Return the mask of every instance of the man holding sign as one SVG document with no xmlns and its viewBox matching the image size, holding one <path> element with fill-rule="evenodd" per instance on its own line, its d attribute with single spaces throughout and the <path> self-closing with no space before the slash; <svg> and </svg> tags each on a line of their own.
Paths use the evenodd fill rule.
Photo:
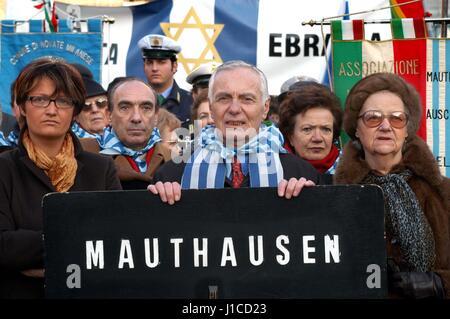
<svg viewBox="0 0 450 319">
<path fill-rule="evenodd" d="M 241 61 L 230 61 L 217 68 L 210 79 L 209 94 L 211 110 L 216 126 L 203 130 L 200 137 L 195 142 L 195 150 L 186 163 L 177 164 L 173 161 L 167 163 L 155 174 L 154 183 L 147 188 L 154 194 L 159 194 L 162 201 L 172 204 L 181 199 L 181 189 L 198 189 L 232 187 L 278 187 L 279 196 L 289 198 L 296 197 L 304 186 L 312 186 L 319 183 L 319 175 L 311 165 L 304 161 L 287 153 L 283 146 L 284 140 L 280 131 L 274 126 L 267 127 L 262 122 L 268 113 L 270 100 L 265 75 L 256 67 Z"/>
</svg>

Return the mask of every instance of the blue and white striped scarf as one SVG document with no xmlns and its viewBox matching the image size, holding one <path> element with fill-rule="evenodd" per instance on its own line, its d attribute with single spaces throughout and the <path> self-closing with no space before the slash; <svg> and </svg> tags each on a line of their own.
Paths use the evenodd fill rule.
<svg viewBox="0 0 450 319">
<path fill-rule="evenodd" d="M 133 150 L 125 146 L 118 138 L 112 128 L 108 126 L 104 130 L 103 136 L 96 137 L 101 149 L 100 153 L 108 155 L 119 155 L 130 156 L 134 161 L 137 165 L 141 173 L 145 173 L 147 171 L 147 167 L 146 156 L 148 151 L 157 143 L 161 141 L 160 133 L 157 127 L 154 128 L 151 134 L 147 144 L 144 148 L 138 151 Z"/>
<path fill-rule="evenodd" d="M 0 146 L 10 146 L 10 142 L 6 139 L 2 131 L 0 131 Z"/>
<path fill-rule="evenodd" d="M 0 130 L 0 146 L 18 147 L 18 142 L 19 136 L 15 133 L 17 132 L 13 130 L 13 132 L 12 130 L 6 139 L 4 135 Z"/>
<path fill-rule="evenodd" d="M 71 129 L 75 135 L 79 138 L 96 138 L 100 135 L 98 134 L 94 134 L 90 133 L 82 128 L 78 123 L 74 121 L 73 125 L 72 125 Z"/>
<path fill-rule="evenodd" d="M 339 154 L 332 166 L 325 172 L 323 173 L 325 174 L 329 174 L 334 175 L 335 173 L 336 168 L 342 155 L 342 149 L 340 149 L 339 152 Z"/>
<path fill-rule="evenodd" d="M 20 132 L 18 128 L 15 130 L 11 131 L 7 138 L 7 139 L 10 143 L 11 146 L 16 147 L 18 146 L 19 142 L 19 134 Z"/>
<path fill-rule="evenodd" d="M 274 126 L 267 127 L 263 124 L 260 128 L 259 133 L 246 144 L 236 149 L 225 148 L 219 135 L 214 126 L 208 126 L 203 129 L 200 137 L 197 141 L 196 149 L 187 162 L 184 171 L 182 179 L 182 189 L 224 188 L 225 178 L 231 179 L 233 157 L 237 156 L 242 165 L 242 170 L 245 175 L 249 173 L 250 177 L 250 187 L 277 187 L 283 176 L 283 169 L 279 157 L 279 153 L 288 153 L 283 147 L 284 139 L 280 131 Z"/>
</svg>

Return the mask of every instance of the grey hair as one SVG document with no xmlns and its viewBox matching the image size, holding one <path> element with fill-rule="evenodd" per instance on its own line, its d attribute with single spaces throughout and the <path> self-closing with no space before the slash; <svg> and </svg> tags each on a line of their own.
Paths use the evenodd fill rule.
<svg viewBox="0 0 450 319">
<path fill-rule="evenodd" d="M 236 69 L 241 68 L 246 68 L 251 70 L 256 73 L 259 77 L 260 81 L 260 88 L 263 104 L 270 98 L 268 90 L 268 85 L 266 77 L 262 71 L 253 65 L 240 60 L 232 60 L 227 62 L 226 62 L 219 66 L 213 73 L 209 81 L 208 97 L 212 102 L 213 92 L 213 88 L 215 79 L 218 74 L 223 71 L 227 71 Z"/>
</svg>

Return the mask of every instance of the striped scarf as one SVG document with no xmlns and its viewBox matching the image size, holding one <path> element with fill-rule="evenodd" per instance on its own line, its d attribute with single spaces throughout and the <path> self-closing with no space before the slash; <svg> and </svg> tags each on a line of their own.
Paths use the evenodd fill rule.
<svg viewBox="0 0 450 319">
<path fill-rule="evenodd" d="M 7 138 L 7 139 L 10 143 L 10 146 L 17 147 L 19 142 L 19 135 L 20 131 L 18 129 L 16 130 L 11 131 Z"/>
<path fill-rule="evenodd" d="M 96 138 L 100 135 L 98 134 L 94 134 L 90 133 L 82 128 L 77 122 L 74 122 L 71 128 L 71 129 L 76 136 L 81 139 L 82 138 Z"/>
<path fill-rule="evenodd" d="M 337 164 L 338 166 L 339 161 L 342 156 L 342 149 L 340 149 L 339 152 L 338 156 L 332 166 L 327 170 L 326 170 L 324 174 L 329 174 L 334 175 L 336 170 Z"/>
<path fill-rule="evenodd" d="M 157 143 L 161 141 L 160 133 L 157 127 L 154 128 L 151 134 L 147 144 L 143 149 L 136 151 L 129 148 L 124 145 L 119 139 L 116 135 L 112 127 L 108 127 L 104 129 L 104 135 L 96 137 L 101 149 L 100 153 L 108 155 L 122 155 L 131 157 L 138 167 L 140 172 L 144 174 L 147 170 L 146 156 L 148 151 Z"/>
<path fill-rule="evenodd" d="M 0 131 L 0 146 L 17 147 L 18 145 L 18 140 L 19 136 L 16 134 L 17 132 L 13 130 L 10 133 L 6 138 L 3 133 L 3 132 Z"/>
<path fill-rule="evenodd" d="M 424 272 L 429 271 L 434 267 L 435 257 L 435 244 L 432 230 L 424 214 L 414 193 L 407 182 L 411 175 L 411 171 L 406 170 L 401 173 L 382 176 L 378 176 L 373 174 L 369 174 L 364 183 L 371 183 L 379 185 L 382 189 L 385 198 L 386 226 L 387 231 L 398 243 L 404 259 L 408 267 L 408 271 L 415 271 Z"/>
<path fill-rule="evenodd" d="M 288 153 L 283 147 L 284 139 L 280 131 L 274 126 L 267 127 L 263 124 L 260 128 L 259 133 L 246 144 L 236 149 L 229 149 L 224 146 L 214 126 L 208 126 L 203 129 L 200 137 L 196 143 L 196 148 L 187 163 L 185 167 L 182 179 L 182 189 L 224 188 L 225 178 L 231 179 L 233 158 L 237 156 L 242 165 L 244 175 L 250 174 L 250 187 L 277 187 L 283 176 L 283 170 L 278 153 Z"/>
<path fill-rule="evenodd" d="M 10 146 L 10 142 L 6 139 L 2 131 L 0 131 L 0 146 Z"/>
</svg>

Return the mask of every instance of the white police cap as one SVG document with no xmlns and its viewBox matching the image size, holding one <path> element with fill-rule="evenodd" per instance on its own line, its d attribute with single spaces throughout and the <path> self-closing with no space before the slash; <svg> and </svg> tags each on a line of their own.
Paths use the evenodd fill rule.
<svg viewBox="0 0 450 319">
<path fill-rule="evenodd" d="M 181 46 L 174 40 L 168 37 L 162 35 L 156 34 L 150 34 L 143 37 L 139 40 L 138 45 L 142 52 L 143 58 L 160 59 L 165 59 L 170 58 L 174 56 L 181 51 Z"/>
<path fill-rule="evenodd" d="M 186 80 L 189 84 L 195 85 L 203 83 L 208 83 L 210 78 L 212 74 L 221 64 L 222 63 L 214 62 L 210 62 L 203 64 L 194 69 L 187 77 Z"/>
</svg>

